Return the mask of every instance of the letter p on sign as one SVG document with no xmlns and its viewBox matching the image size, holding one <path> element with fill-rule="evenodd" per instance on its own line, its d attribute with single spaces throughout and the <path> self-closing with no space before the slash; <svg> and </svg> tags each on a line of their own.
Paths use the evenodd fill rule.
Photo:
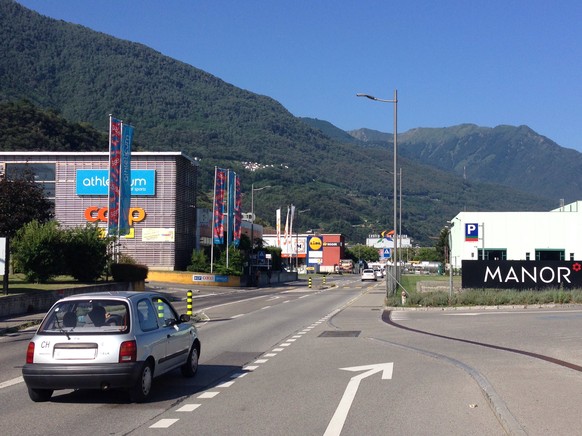
<svg viewBox="0 0 582 436">
<path fill-rule="evenodd" d="M 479 239 L 479 228 L 477 223 L 469 223 L 465 224 L 465 240 L 468 241 L 478 241 Z"/>
</svg>

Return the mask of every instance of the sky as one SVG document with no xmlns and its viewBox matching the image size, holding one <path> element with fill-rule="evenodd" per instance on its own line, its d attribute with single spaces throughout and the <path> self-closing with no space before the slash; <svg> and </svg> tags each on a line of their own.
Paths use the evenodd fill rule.
<svg viewBox="0 0 582 436">
<path fill-rule="evenodd" d="M 240 88 L 274 98 L 295 116 L 325 120 L 346 131 L 367 128 L 392 133 L 394 104 L 355 97 L 357 93 L 366 93 L 385 100 L 392 100 L 397 89 L 398 133 L 419 127 L 448 127 L 468 122 L 489 128 L 499 125 L 526 125 L 564 147 L 582 151 L 582 1 L 575 0 L 246 0 L 16 0 L 21 4 L 44 15 L 77 24 L 123 39 L 144 44 L 168 56 L 194 66 Z"/>
</svg>

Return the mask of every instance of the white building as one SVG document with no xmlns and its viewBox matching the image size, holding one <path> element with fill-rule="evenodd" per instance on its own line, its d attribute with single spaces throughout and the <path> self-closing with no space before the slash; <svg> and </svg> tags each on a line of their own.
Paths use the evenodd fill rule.
<svg viewBox="0 0 582 436">
<path fill-rule="evenodd" d="M 569 261 L 582 259 L 582 201 L 578 201 L 547 212 L 461 212 L 451 220 L 450 244 L 451 248 L 451 262 L 454 268 L 461 268 L 462 260 L 552 261 Z"/>
</svg>

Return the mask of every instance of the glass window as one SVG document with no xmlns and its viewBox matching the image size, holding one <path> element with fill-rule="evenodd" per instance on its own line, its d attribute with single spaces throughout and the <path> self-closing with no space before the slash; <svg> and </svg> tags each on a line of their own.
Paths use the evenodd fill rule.
<svg viewBox="0 0 582 436">
<path fill-rule="evenodd" d="M 156 308 L 157 316 L 160 326 L 169 326 L 177 324 L 178 318 L 177 313 L 173 309 L 166 301 L 160 298 L 156 298 L 153 302 Z"/>
<path fill-rule="evenodd" d="M 38 182 L 54 182 L 56 179 L 56 168 L 54 163 L 6 163 L 6 174 L 8 178 L 14 178 L 30 172 L 34 175 L 34 180 Z"/>
<path fill-rule="evenodd" d="M 144 298 L 138 302 L 137 307 L 137 313 L 140 327 L 142 331 L 150 331 L 154 330 L 158 328 L 157 315 L 155 310 L 150 301 Z"/>
</svg>

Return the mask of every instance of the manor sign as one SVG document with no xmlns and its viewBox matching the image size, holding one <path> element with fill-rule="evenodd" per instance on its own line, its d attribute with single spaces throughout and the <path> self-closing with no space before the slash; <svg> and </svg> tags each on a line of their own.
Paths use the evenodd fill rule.
<svg viewBox="0 0 582 436">
<path fill-rule="evenodd" d="M 472 261 L 462 260 L 462 288 L 528 289 L 550 288 L 582 288 L 582 261 Z"/>
</svg>

